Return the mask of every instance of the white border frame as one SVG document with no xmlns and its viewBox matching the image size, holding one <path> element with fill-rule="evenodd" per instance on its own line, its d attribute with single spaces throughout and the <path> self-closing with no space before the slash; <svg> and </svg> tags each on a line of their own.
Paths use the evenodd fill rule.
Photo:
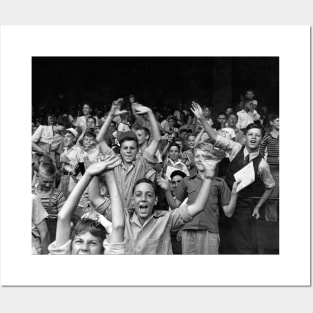
<svg viewBox="0 0 313 313">
<path fill-rule="evenodd" d="M 146 285 L 166 286 L 173 285 L 209 285 L 213 286 L 244 285 L 275 286 L 280 285 L 308 286 L 310 282 L 310 174 L 308 168 L 310 161 L 310 27 L 303 26 L 129 26 L 2 26 L 1 31 L 1 279 L 2 285 L 91 285 L 95 286 Z M 280 56 L 280 113 L 281 117 L 280 214 L 280 255 L 244 256 L 97 256 L 80 257 L 66 256 L 59 257 L 30 255 L 30 220 L 31 216 L 30 173 L 31 156 L 30 149 L 31 92 L 31 56 L 137 56 Z M 254 40 L 254 45 L 242 45 L 247 38 Z M 301 136 L 295 131 L 301 122 Z"/>
</svg>

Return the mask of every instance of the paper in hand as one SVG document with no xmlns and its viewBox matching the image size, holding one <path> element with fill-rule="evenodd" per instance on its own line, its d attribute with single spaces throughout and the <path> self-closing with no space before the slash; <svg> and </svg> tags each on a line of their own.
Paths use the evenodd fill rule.
<svg viewBox="0 0 313 313">
<path fill-rule="evenodd" d="M 241 181 L 237 188 L 237 192 L 238 192 L 246 187 L 255 181 L 255 173 L 254 169 L 253 162 L 249 162 L 247 165 L 240 170 L 235 173 L 234 176 L 235 180 L 237 181 Z"/>
</svg>

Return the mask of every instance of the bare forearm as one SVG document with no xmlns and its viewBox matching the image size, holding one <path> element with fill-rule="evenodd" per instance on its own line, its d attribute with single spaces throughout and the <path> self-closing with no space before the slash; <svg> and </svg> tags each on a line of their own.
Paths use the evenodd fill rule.
<svg viewBox="0 0 313 313">
<path fill-rule="evenodd" d="M 113 115 L 110 113 L 109 113 L 96 138 L 96 139 L 98 142 L 105 141 L 105 137 L 107 133 L 110 126 L 111 122 L 113 119 Z"/>
<path fill-rule="evenodd" d="M 179 205 L 173 197 L 170 191 L 171 190 L 166 190 L 165 193 L 168 204 L 172 210 L 176 209 Z"/>
<path fill-rule="evenodd" d="M 152 139 L 158 141 L 162 140 L 161 139 L 161 137 L 158 124 L 157 123 L 156 119 L 152 111 L 149 111 L 148 113 L 148 117 L 151 125 L 151 129 Z"/>
<path fill-rule="evenodd" d="M 237 201 L 237 193 L 233 193 L 232 192 L 231 197 L 229 204 L 227 206 L 223 207 L 224 212 L 227 217 L 231 217 L 233 214 L 235 210 Z"/>
<path fill-rule="evenodd" d="M 217 137 L 217 132 L 213 129 L 212 128 L 209 124 L 207 120 L 203 117 L 199 119 L 201 120 L 200 121 L 204 128 L 204 129 L 212 140 L 215 142 Z"/>
<path fill-rule="evenodd" d="M 32 151 L 42 154 L 45 154 L 45 151 L 36 144 L 37 143 L 32 142 Z"/>
<path fill-rule="evenodd" d="M 259 210 L 264 203 L 270 196 L 272 194 L 273 188 L 270 188 L 265 190 L 262 196 L 255 207 L 255 211 L 256 210 L 260 211 Z"/>
</svg>

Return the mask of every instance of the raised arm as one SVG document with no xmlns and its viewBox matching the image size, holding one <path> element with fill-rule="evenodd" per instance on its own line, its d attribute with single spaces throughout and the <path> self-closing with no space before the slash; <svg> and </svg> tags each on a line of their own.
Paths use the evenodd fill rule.
<svg viewBox="0 0 313 313">
<path fill-rule="evenodd" d="M 158 148 L 159 143 L 161 139 L 161 137 L 158 124 L 156 119 L 151 109 L 147 107 L 137 103 L 133 103 L 133 111 L 135 111 L 138 115 L 147 113 L 149 121 L 151 125 L 151 136 L 152 140 L 146 150 L 147 151 L 152 155 L 156 155 L 155 154 Z"/>
<path fill-rule="evenodd" d="M 217 137 L 217 133 L 210 125 L 203 115 L 202 109 L 199 104 L 195 103 L 197 102 L 192 102 L 192 106 L 191 110 L 193 113 L 201 123 L 203 125 L 204 129 L 208 134 L 211 139 L 215 142 Z"/>
<path fill-rule="evenodd" d="M 100 149 L 103 155 L 106 155 L 110 150 L 110 149 L 105 140 L 105 137 L 109 129 L 111 122 L 115 116 L 128 112 L 125 110 L 122 111 L 120 110 L 123 99 L 119 98 L 118 100 L 114 101 L 113 100 L 112 106 L 109 113 L 96 138 L 97 142 L 99 142 Z"/>
<path fill-rule="evenodd" d="M 167 177 L 164 178 L 160 176 L 157 177 L 157 182 L 158 184 L 165 192 L 166 197 L 168 204 L 172 210 L 173 210 L 180 206 L 181 203 L 182 202 L 177 199 L 174 199 L 170 190 L 170 183 Z"/>
<path fill-rule="evenodd" d="M 111 201 L 112 221 L 112 230 L 110 238 L 110 243 L 112 244 L 116 243 L 120 243 L 124 241 L 124 236 L 125 218 L 122 201 L 116 182 L 113 171 L 112 170 L 104 173 Z"/>
<path fill-rule="evenodd" d="M 214 177 L 215 169 L 217 162 L 218 161 L 212 160 L 205 160 L 202 156 L 201 159 L 203 165 L 205 169 L 205 175 L 198 195 L 195 202 L 192 204 L 188 205 L 188 209 L 191 216 L 195 216 L 196 215 L 203 210 L 208 199 L 209 194 L 213 177 Z"/>
<path fill-rule="evenodd" d="M 70 239 L 71 229 L 71 219 L 74 212 L 76 208 L 83 193 L 93 177 L 94 176 L 99 174 L 106 170 L 111 169 L 120 164 L 120 159 L 113 155 L 105 157 L 103 161 L 91 164 L 88 168 L 83 176 L 79 181 L 69 196 L 58 215 L 57 229 L 56 236 L 56 247 L 62 246 L 64 244 Z"/>
</svg>

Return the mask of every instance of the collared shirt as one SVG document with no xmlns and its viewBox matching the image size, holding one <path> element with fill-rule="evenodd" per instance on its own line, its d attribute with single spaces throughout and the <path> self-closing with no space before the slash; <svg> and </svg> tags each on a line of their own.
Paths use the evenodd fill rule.
<svg viewBox="0 0 313 313">
<path fill-rule="evenodd" d="M 221 178 L 215 177 L 212 182 L 210 190 L 208 199 L 205 206 L 204 210 L 195 216 L 192 221 L 183 226 L 183 230 L 206 230 L 213 233 L 219 233 L 218 223 L 219 219 L 219 207 L 222 207 L 228 205 L 231 196 L 231 192 L 228 187 L 225 181 Z M 195 174 L 189 177 L 185 177 L 182 181 L 177 187 L 175 191 L 176 198 L 181 202 L 188 196 L 187 205 L 193 204 L 196 200 L 200 191 L 203 181 L 199 173 L 195 173 Z"/>
<path fill-rule="evenodd" d="M 233 141 L 219 135 L 217 135 L 215 146 L 222 149 L 229 154 L 229 158 L 231 162 L 232 161 L 240 151 L 242 147 L 240 143 Z M 275 183 L 270 171 L 270 169 L 268 164 L 262 157 L 262 159 L 259 165 L 258 172 L 266 188 L 271 188 L 275 186 Z M 249 161 L 251 161 L 259 155 L 259 151 L 257 151 L 249 154 Z M 246 157 L 249 153 L 245 147 L 243 153 L 244 151 L 244 158 L 247 158 Z"/>
<path fill-rule="evenodd" d="M 70 148 L 65 147 L 63 153 L 62 151 L 61 157 L 62 159 L 62 156 L 66 156 L 69 160 L 70 161 L 69 165 L 73 171 L 79 162 L 84 162 L 84 153 L 83 149 L 79 146 L 78 145 L 74 145 Z"/>
<path fill-rule="evenodd" d="M 123 206 L 125 208 L 133 208 L 132 201 L 132 193 L 135 182 L 140 178 L 144 178 L 147 172 L 156 164 L 156 160 L 154 156 L 150 153 L 145 150 L 142 156 L 134 160 L 128 169 L 123 162 L 121 164 L 114 168 L 114 173 L 117 185 L 119 189 L 122 200 Z M 115 153 L 112 150 L 111 153 Z"/>
<path fill-rule="evenodd" d="M 55 151 L 59 148 L 61 143 L 62 143 L 63 137 L 59 134 L 54 132 L 53 127 L 53 126 L 40 125 L 36 130 L 32 136 L 32 142 L 36 143 L 43 149 L 47 152 L 54 151 Z"/>
<path fill-rule="evenodd" d="M 140 222 L 136 213 L 130 214 L 125 210 L 126 221 L 125 222 L 125 226 L 126 254 L 172 254 L 172 249 L 170 231 L 179 229 L 186 223 L 192 220 L 192 217 L 189 212 L 187 204 L 180 207 L 172 211 L 154 211 L 153 215 L 145 221 L 142 226 Z"/>
<path fill-rule="evenodd" d="M 240 110 L 242 111 L 237 112 L 238 119 L 237 124 L 236 126 L 240 129 L 244 129 L 250 124 L 254 122 L 253 118 L 244 110 Z"/>
</svg>

